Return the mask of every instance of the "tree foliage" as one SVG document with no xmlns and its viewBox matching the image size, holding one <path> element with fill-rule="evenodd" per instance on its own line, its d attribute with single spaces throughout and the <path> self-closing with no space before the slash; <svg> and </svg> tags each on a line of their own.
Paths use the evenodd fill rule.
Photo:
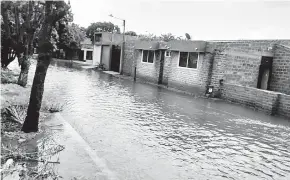
<svg viewBox="0 0 290 180">
<path fill-rule="evenodd" d="M 1 14 L 2 18 L 1 25 L 2 28 L 1 33 L 1 38 L 3 54 L 1 60 L 2 62 L 2 66 L 5 65 L 7 66 L 10 62 L 7 59 L 9 53 L 13 51 L 18 58 L 20 65 L 23 59 L 21 55 L 27 56 L 32 54 L 33 45 L 33 41 L 36 35 L 36 33 L 40 28 L 41 23 L 43 20 L 44 15 L 43 10 L 43 3 L 39 1 L 1 1 Z"/>
<path fill-rule="evenodd" d="M 91 23 L 91 24 L 86 30 L 86 36 L 92 40 L 93 42 L 94 33 L 97 32 L 105 32 L 120 33 L 120 28 L 116 25 L 110 22 L 94 22 L 96 23 Z"/>
<path fill-rule="evenodd" d="M 147 34 L 142 34 L 138 35 L 138 38 L 141 40 L 146 40 L 150 41 L 151 39 L 151 41 L 155 40 L 159 40 L 158 36 L 155 35 L 151 33 Z"/>
<path fill-rule="evenodd" d="M 79 26 L 79 25 L 72 23 L 72 24 L 68 26 L 70 34 L 72 35 L 72 37 L 71 41 L 76 43 L 78 47 L 80 47 L 80 43 L 86 38 L 86 29 L 82 27 Z"/>
<path fill-rule="evenodd" d="M 166 33 L 168 34 L 161 34 L 161 36 L 159 36 L 160 40 L 162 40 L 166 42 L 173 40 L 181 40 L 181 37 L 177 37 L 174 35 L 170 33 Z"/>
<path fill-rule="evenodd" d="M 163 41 L 167 42 L 173 40 L 182 40 L 182 38 L 181 37 L 177 37 L 174 35 L 170 33 L 162 34 L 159 36 L 157 36 L 151 33 L 147 34 L 142 34 L 138 36 L 139 39 L 144 40 L 155 41 L 153 40 L 158 41 Z"/>
<path fill-rule="evenodd" d="M 137 33 L 133 31 L 128 31 L 124 33 L 126 34 L 124 35 L 137 36 Z"/>
<path fill-rule="evenodd" d="M 72 49 L 71 44 L 75 44 L 77 47 L 78 48 L 80 47 L 80 43 L 86 38 L 86 35 L 85 28 L 79 26 L 79 25 L 72 23 L 73 24 L 62 25 L 62 24 L 58 26 L 57 31 L 58 29 L 59 40 L 57 44 L 59 49 L 64 49 L 64 51 L 68 51 Z"/>
</svg>

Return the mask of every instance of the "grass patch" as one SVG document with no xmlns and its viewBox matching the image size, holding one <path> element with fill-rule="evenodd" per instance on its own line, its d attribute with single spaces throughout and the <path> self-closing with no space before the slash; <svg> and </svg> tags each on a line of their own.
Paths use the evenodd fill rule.
<svg viewBox="0 0 290 180">
<path fill-rule="evenodd" d="M 2 68 L 1 71 L 1 83 L 4 84 L 12 83 L 15 84 L 17 83 L 19 74 L 16 73 L 8 69 Z"/>
<path fill-rule="evenodd" d="M 50 103 L 44 102 L 42 106 L 42 110 L 47 112 L 54 113 L 63 111 L 64 106 L 65 105 L 61 103 L 51 102 Z"/>
<path fill-rule="evenodd" d="M 25 119 L 26 114 L 27 110 L 27 105 L 12 105 L 0 110 L 1 111 L 1 119 L 2 117 L 1 126 L 1 135 L 2 133 L 3 132 L 15 132 L 20 131 L 20 130 Z"/>
</svg>

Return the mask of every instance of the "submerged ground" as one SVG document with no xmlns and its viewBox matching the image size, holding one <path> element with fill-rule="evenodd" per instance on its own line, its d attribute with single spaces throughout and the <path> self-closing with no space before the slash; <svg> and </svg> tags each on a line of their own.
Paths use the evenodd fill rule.
<svg viewBox="0 0 290 180">
<path fill-rule="evenodd" d="M 52 97 L 60 103 L 65 104 L 64 109 L 61 115 L 83 138 L 99 157 L 103 159 L 109 169 L 120 179 L 256 179 L 290 179 L 290 121 L 284 118 L 268 116 L 244 107 L 227 103 L 223 101 L 203 99 L 173 92 L 147 84 L 135 83 L 97 71 L 71 67 L 70 63 L 58 62 L 54 61 L 48 71 L 45 86 L 45 96 Z M 30 79 L 33 74 L 33 69 L 30 74 Z"/>
</svg>

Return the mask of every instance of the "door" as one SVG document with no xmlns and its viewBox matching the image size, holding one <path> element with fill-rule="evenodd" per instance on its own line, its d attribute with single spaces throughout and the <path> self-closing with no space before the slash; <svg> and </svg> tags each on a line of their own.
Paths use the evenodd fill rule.
<svg viewBox="0 0 290 180">
<path fill-rule="evenodd" d="M 83 61 L 84 59 L 84 50 L 81 50 L 79 54 L 79 60 Z"/>
<path fill-rule="evenodd" d="M 120 62 L 121 50 L 120 46 L 117 46 L 113 45 L 112 47 L 112 51 L 111 66 L 111 70 L 117 72 L 119 72 Z"/>
<path fill-rule="evenodd" d="M 267 90 L 268 88 L 269 74 L 270 70 L 269 69 L 265 69 L 267 70 L 264 70 L 262 77 L 261 84 L 261 89 Z"/>
<path fill-rule="evenodd" d="M 269 57 L 263 56 L 261 60 L 261 66 L 260 64 L 258 79 L 257 88 L 267 90 L 269 89 L 269 84 L 271 79 L 272 67 L 273 57 Z"/>
<path fill-rule="evenodd" d="M 110 46 L 103 46 L 102 53 L 102 57 L 101 62 L 102 60 L 102 64 L 104 64 L 104 68 L 107 70 L 110 70 L 110 60 L 109 62 L 110 56 Z"/>
<path fill-rule="evenodd" d="M 101 46 L 95 45 L 94 44 L 93 59 L 93 65 L 97 65 L 100 64 L 101 60 L 101 48 L 102 50 Z"/>
</svg>

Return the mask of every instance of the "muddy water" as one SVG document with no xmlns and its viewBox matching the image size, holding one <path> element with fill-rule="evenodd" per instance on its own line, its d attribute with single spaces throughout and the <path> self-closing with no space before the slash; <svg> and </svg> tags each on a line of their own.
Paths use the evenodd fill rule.
<svg viewBox="0 0 290 180">
<path fill-rule="evenodd" d="M 115 172 L 120 179 L 156 179 L 160 180 L 179 179 L 283 179 L 290 179 L 290 122 L 286 119 L 268 116 L 253 110 L 219 101 L 203 99 L 196 99 L 190 96 L 179 94 L 144 84 L 140 84 L 116 78 L 106 74 L 90 70 L 71 69 L 60 63 L 53 62 L 49 70 L 45 86 L 45 96 L 52 92 L 58 101 L 66 104 L 62 115 L 68 121 L 107 164 L 110 169 Z"/>
</svg>

